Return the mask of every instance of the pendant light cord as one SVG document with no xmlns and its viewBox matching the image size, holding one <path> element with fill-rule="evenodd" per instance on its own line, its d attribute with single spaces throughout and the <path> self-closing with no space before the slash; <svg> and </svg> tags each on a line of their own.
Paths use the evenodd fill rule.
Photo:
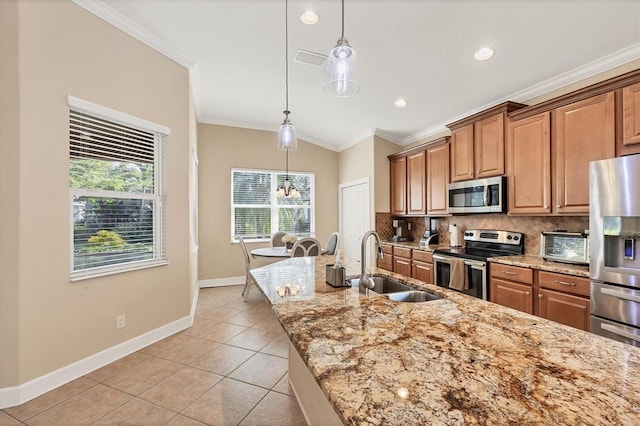
<svg viewBox="0 0 640 426">
<path fill-rule="evenodd" d="M 341 38 L 344 39 L 344 0 L 342 0 L 342 27 Z"/>
<path fill-rule="evenodd" d="M 288 0 L 285 0 L 285 79 L 286 77 L 285 85 L 286 101 L 286 105 L 284 113 L 287 119 L 290 113 L 288 103 L 289 86 L 289 82 L 288 51 Z"/>
</svg>

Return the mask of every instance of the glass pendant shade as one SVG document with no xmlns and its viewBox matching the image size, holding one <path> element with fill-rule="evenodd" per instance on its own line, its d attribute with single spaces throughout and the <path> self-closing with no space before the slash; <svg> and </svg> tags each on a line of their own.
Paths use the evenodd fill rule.
<svg viewBox="0 0 640 426">
<path fill-rule="evenodd" d="M 327 61 L 326 78 L 324 86 L 326 93 L 334 97 L 349 97 L 358 93 L 360 89 L 356 66 L 356 51 L 349 46 L 347 39 L 341 38 L 330 52 Z"/>
<path fill-rule="evenodd" d="M 291 149 L 297 149 L 297 140 L 295 127 L 290 122 L 286 117 L 279 129 L 278 133 L 277 148 L 284 150 Z"/>
</svg>

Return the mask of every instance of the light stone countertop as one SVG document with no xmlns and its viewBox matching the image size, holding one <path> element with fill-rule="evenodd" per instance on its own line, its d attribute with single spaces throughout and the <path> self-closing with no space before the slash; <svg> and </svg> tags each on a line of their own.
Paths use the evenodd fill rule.
<svg viewBox="0 0 640 426">
<path fill-rule="evenodd" d="M 640 419 L 640 349 L 501 306 L 372 267 L 373 274 L 395 277 L 413 286 L 442 295 L 447 299 L 426 303 L 398 303 L 376 294 L 363 295 L 355 288 L 333 289 L 324 282 L 325 265 L 334 260 L 323 256 L 312 258 L 294 258 L 256 269 L 252 273 L 301 357 L 345 424 L 362 425 L 397 425 L 420 424 L 449 425 L 480 424 L 557 425 L 638 425 Z M 297 296 L 279 297 L 274 288 L 287 284 L 301 286 Z M 347 270 L 350 275 L 359 275 L 358 264 L 349 262 Z"/>
</svg>

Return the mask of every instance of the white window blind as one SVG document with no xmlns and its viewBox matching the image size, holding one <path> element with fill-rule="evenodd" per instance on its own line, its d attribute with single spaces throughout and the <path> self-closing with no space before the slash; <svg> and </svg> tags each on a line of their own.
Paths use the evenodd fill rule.
<svg viewBox="0 0 640 426">
<path fill-rule="evenodd" d="M 76 108 L 72 105 L 69 116 L 70 142 L 70 197 L 72 205 L 72 250 L 71 279 L 78 279 L 152 266 L 166 263 L 165 215 L 164 210 L 164 179 L 165 159 L 163 146 L 167 135 L 127 123 L 120 113 L 114 113 L 115 120 L 107 116 L 109 110 L 99 106 L 100 115 L 85 108 Z"/>
<path fill-rule="evenodd" d="M 232 211 L 231 218 L 232 238 L 237 235 L 241 236 L 248 240 L 259 241 L 269 240 L 273 233 L 280 231 L 291 233 L 301 237 L 315 235 L 315 210 L 314 206 L 315 178 L 314 173 L 289 173 L 289 179 L 302 195 L 298 198 L 276 198 L 276 189 L 284 182 L 285 173 L 273 171 L 238 169 L 232 169 Z"/>
</svg>

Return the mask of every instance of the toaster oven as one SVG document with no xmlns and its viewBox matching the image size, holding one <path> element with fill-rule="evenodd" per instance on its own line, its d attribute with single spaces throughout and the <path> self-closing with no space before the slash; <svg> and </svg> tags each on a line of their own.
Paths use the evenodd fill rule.
<svg viewBox="0 0 640 426">
<path fill-rule="evenodd" d="M 540 242 L 540 255 L 544 260 L 585 265 L 589 265 L 589 237 L 588 232 L 574 232 L 555 231 L 551 232 L 542 232 Z"/>
</svg>

